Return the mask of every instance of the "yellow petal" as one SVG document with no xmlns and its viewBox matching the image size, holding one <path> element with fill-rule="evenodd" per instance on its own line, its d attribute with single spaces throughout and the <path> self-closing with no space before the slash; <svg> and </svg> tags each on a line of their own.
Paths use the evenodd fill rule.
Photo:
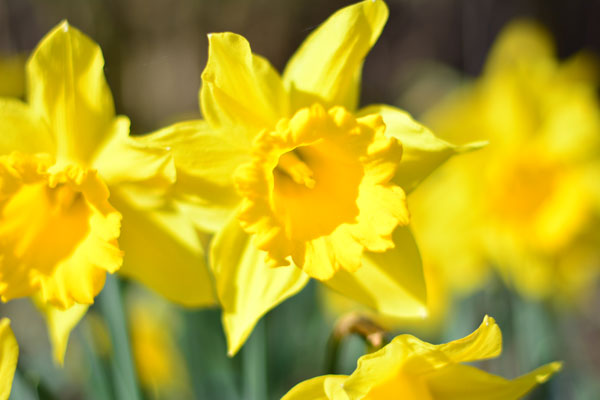
<svg viewBox="0 0 600 400">
<path fill-rule="evenodd" d="M 233 187 L 232 175 L 237 167 L 248 160 L 250 143 L 246 135 L 234 127 L 220 130 L 212 129 L 206 121 L 197 120 L 178 123 L 141 137 L 136 138 L 137 142 L 152 148 L 169 152 L 173 155 L 177 171 L 177 181 L 169 194 L 176 200 L 198 227 L 204 230 L 213 231 L 219 230 L 229 218 L 230 214 L 239 202 L 239 197 Z"/>
<path fill-rule="evenodd" d="M 412 191 L 421 181 L 453 155 L 468 152 L 483 147 L 486 142 L 476 142 L 460 146 L 453 145 L 437 137 L 428 129 L 414 120 L 408 113 L 397 108 L 385 105 L 373 105 L 360 110 L 359 115 L 365 115 L 377 113 L 382 116 L 386 127 L 386 134 L 399 140 L 403 146 L 403 156 L 395 174 L 394 182 L 408 192 Z"/>
<path fill-rule="evenodd" d="M 4 317 L 0 322 L 0 400 L 8 400 L 11 391 L 12 383 L 17 364 L 19 350 L 18 345 L 10 326 L 10 320 Z"/>
<path fill-rule="evenodd" d="M 197 233 L 190 221 L 171 204 L 163 199 L 145 191 L 135 191 L 122 188 L 115 191 L 111 199 L 123 215 L 122 230 L 119 242 L 125 253 L 124 262 L 120 271 L 123 275 L 131 277 L 156 291 L 168 299 L 182 305 L 192 307 L 212 305 L 216 303 L 209 273 L 204 260 L 204 252 Z"/>
<path fill-rule="evenodd" d="M 501 352 L 502 346 L 502 335 L 500 330 L 494 319 L 486 315 L 482 323 L 477 330 L 464 338 L 440 345 L 436 348 L 440 351 L 453 362 L 466 362 L 486 359 L 498 356 Z"/>
<path fill-rule="evenodd" d="M 295 266 L 272 268 L 267 267 L 265 263 L 266 253 L 257 249 L 251 241 L 249 236 L 240 226 L 236 218 L 232 218 L 225 228 L 213 239 L 210 256 L 217 289 L 217 293 L 223 309 L 223 322 L 228 344 L 229 355 L 234 355 L 244 343 L 256 323 L 266 312 L 302 289 L 308 281 L 308 276 Z"/>
<path fill-rule="evenodd" d="M 458 364 L 437 370 L 426 378 L 429 389 L 434 399 L 455 400 L 518 400 L 536 386 L 547 381 L 553 374 L 561 369 L 561 362 L 552 362 L 513 380 L 509 380 L 483 371 L 471 366 Z"/>
<path fill-rule="evenodd" d="M 338 400 L 338 397 L 330 397 L 326 391 L 326 387 L 328 388 L 335 385 L 339 386 L 346 379 L 346 375 L 325 375 L 306 380 L 300 383 L 295 386 L 280 399 L 283 400 L 329 400 L 333 399 Z"/>
<path fill-rule="evenodd" d="M 202 87 L 200 93 L 200 102 L 203 115 L 212 127 L 233 126 L 238 125 L 256 131 L 266 127 L 272 127 L 282 117 L 287 116 L 288 110 L 288 98 L 279 75 L 267 60 L 259 56 L 252 54 L 249 44 L 242 36 L 228 33 L 209 34 L 209 52 L 207 65 L 202 74 Z"/>
<path fill-rule="evenodd" d="M 485 65 L 485 74 L 492 73 L 516 66 L 534 65 L 554 58 L 554 54 L 555 50 L 551 36 L 542 26 L 535 22 L 526 20 L 517 20 L 512 22 L 504 28 L 499 36 L 496 40 Z"/>
<path fill-rule="evenodd" d="M 140 141 L 134 136 L 129 136 L 130 120 L 124 116 L 114 119 L 111 137 L 94 160 L 93 165 L 100 173 L 109 186 L 125 182 L 134 182 L 143 181 L 157 185 L 171 185 L 175 180 L 175 166 L 171 155 L 167 149 L 154 148 Z"/>
<path fill-rule="evenodd" d="M 4 98 L 0 98 L 0 133 L 0 154 L 7 154 L 14 151 L 31 154 L 42 152 L 54 154 L 54 146 L 53 139 L 44 121 L 26 104 L 16 99 Z"/>
<path fill-rule="evenodd" d="M 364 58 L 379 36 L 388 17 L 388 8 L 382 0 L 367 0 L 344 8 L 335 13 L 309 36 L 290 60 L 283 75 L 285 84 L 291 95 L 292 111 L 310 105 L 316 101 L 322 102 L 327 108 L 336 105 L 341 105 L 350 110 L 355 110 L 358 102 L 362 66 Z"/>
<path fill-rule="evenodd" d="M 43 155 L 29 156 L 13 153 L 8 156 L 0 156 L 0 172 L 3 197 L 0 202 L 2 207 L 0 229 L 2 261 L 0 265 L 0 293 L 4 301 L 14 298 L 31 295 L 40 290 L 43 300 L 65 309 L 76 303 L 91 304 L 94 297 L 103 287 L 106 272 L 115 272 L 120 266 L 123 257 L 115 240 L 119 237 L 121 215 L 108 202 L 109 191 L 95 172 L 73 165 L 61 167 L 55 166 L 50 167 L 51 159 Z"/>
<path fill-rule="evenodd" d="M 58 161 L 79 161 L 85 165 L 110 131 L 114 113 L 113 99 L 104 77 L 103 71 L 104 61 L 101 51 L 97 44 L 64 21 L 43 38 L 27 63 L 28 99 L 36 114 L 42 116 L 55 136 Z"/>
<path fill-rule="evenodd" d="M 41 311 L 45 318 L 47 324 L 55 362 L 62 366 L 64 362 L 64 358 L 70 333 L 87 312 L 88 305 L 76 304 L 67 309 L 63 310 L 45 302 L 38 296 L 33 296 L 33 300 L 37 308 Z"/>
<path fill-rule="evenodd" d="M 397 317 L 423 317 L 427 316 L 425 283 L 420 255 L 413 237 L 409 229 L 405 227 L 398 227 L 393 234 L 394 248 L 383 253 L 364 253 L 363 258 L 363 266 L 353 273 L 341 269 L 330 279 L 323 283 L 342 294 L 353 299 L 386 315 Z"/>
</svg>

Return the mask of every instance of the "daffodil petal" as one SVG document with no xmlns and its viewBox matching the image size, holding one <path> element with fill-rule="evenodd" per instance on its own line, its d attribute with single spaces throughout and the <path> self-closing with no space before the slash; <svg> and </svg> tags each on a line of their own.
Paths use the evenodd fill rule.
<svg viewBox="0 0 600 400">
<path fill-rule="evenodd" d="M 111 199 L 123 216 L 121 235 L 119 241 L 125 255 L 120 273 L 144 284 L 172 301 L 185 306 L 193 307 L 213 305 L 216 301 L 213 291 L 210 276 L 204 260 L 204 252 L 197 232 L 187 218 L 180 213 L 176 207 L 153 194 L 146 191 L 121 188 L 114 191 Z"/>
<path fill-rule="evenodd" d="M 338 386 L 343 383 L 347 376 L 343 375 L 324 375 L 303 381 L 295 386 L 287 393 L 280 400 L 330 400 L 334 398 L 329 396 L 325 389 L 337 384 Z M 335 400 L 339 400 L 336 396 Z"/>
<path fill-rule="evenodd" d="M 111 137 L 94 160 L 93 165 L 99 172 L 108 185 L 113 185 L 125 182 L 134 182 L 145 181 L 159 185 L 171 185 L 175 180 L 176 171 L 172 156 L 167 149 L 153 148 L 138 140 L 137 137 L 129 136 L 129 129 L 130 123 L 128 117 L 117 117 L 113 123 Z"/>
<path fill-rule="evenodd" d="M 209 52 L 207 65 L 202 74 L 202 87 L 200 93 L 200 103 L 204 118 L 214 127 L 241 125 L 250 129 L 254 128 L 258 130 L 266 126 L 274 126 L 278 120 L 288 114 L 288 98 L 279 75 L 265 58 L 252 54 L 249 43 L 240 35 L 227 32 L 209 34 Z"/>
<path fill-rule="evenodd" d="M 454 362 L 467 362 L 492 358 L 500 355 L 502 347 L 502 335 L 500 330 L 494 319 L 486 315 L 483 321 L 477 330 L 464 338 L 440 345 L 437 347 L 439 351 L 443 352 L 445 356 Z"/>
<path fill-rule="evenodd" d="M 427 316 L 425 283 L 421 258 L 412 234 L 407 227 L 398 227 L 393 234 L 394 248 L 383 253 L 375 253 L 365 252 L 363 256 L 363 264 L 356 272 L 349 272 L 341 269 L 330 279 L 323 282 L 331 288 L 383 314 L 396 317 L 423 317 Z"/>
<path fill-rule="evenodd" d="M 32 154 L 46 152 L 44 153 L 54 154 L 54 146 L 53 139 L 45 123 L 28 105 L 17 99 L 5 98 L 0 98 L 0 133 L 0 154 L 6 154 L 16 151 Z"/>
<path fill-rule="evenodd" d="M 150 134 L 136 138 L 137 142 L 151 148 L 169 152 L 174 158 L 177 174 L 177 181 L 170 191 L 170 195 L 199 228 L 206 231 L 213 232 L 222 228 L 239 202 L 239 197 L 234 188 L 232 177 L 234 172 L 239 165 L 249 160 L 249 149 L 251 144 L 244 132 L 234 127 L 220 130 L 212 129 L 206 121 L 194 120 L 175 124 Z"/>
<path fill-rule="evenodd" d="M 484 146 L 487 142 L 476 142 L 459 146 L 449 143 L 437 137 L 428 129 L 414 120 L 408 113 L 392 106 L 382 105 L 371 105 L 359 111 L 359 115 L 380 114 L 383 118 L 386 128 L 386 134 L 399 140 L 403 146 L 403 152 L 402 159 L 396 171 L 394 182 L 408 192 L 412 191 L 419 183 L 438 167 L 451 157 L 455 155 L 475 150 Z"/>
<path fill-rule="evenodd" d="M 382 0 L 367 0 L 344 8 L 335 13 L 308 37 L 287 64 L 283 76 L 284 82 L 291 95 L 292 111 L 310 105 L 316 101 L 323 102 L 326 108 L 336 105 L 341 105 L 350 110 L 355 110 L 358 102 L 362 66 L 364 58 L 379 36 L 388 17 L 388 8 Z"/>
<path fill-rule="evenodd" d="M 298 268 L 291 266 L 275 268 L 268 267 L 265 263 L 266 253 L 257 249 L 252 242 L 250 237 L 240 226 L 236 218 L 232 218 L 225 228 L 218 233 L 213 240 L 210 256 L 218 295 L 223 311 L 223 324 L 227 338 L 229 355 L 234 355 L 243 344 L 260 318 L 268 311 L 303 288 L 309 280 L 308 276 Z"/>
<path fill-rule="evenodd" d="M 45 120 L 54 134 L 57 148 L 57 160 L 62 161 L 75 161 L 85 165 L 105 139 L 105 135 L 109 133 L 114 115 L 114 106 L 112 96 L 103 74 L 104 60 L 99 46 L 64 20 L 43 38 L 27 63 L 28 99 L 35 112 Z"/>
<path fill-rule="evenodd" d="M 79 304 L 75 304 L 70 308 L 63 310 L 48 303 L 41 300 L 38 296 L 34 296 L 33 299 L 36 306 L 44 316 L 47 324 L 55 362 L 62 366 L 64 362 L 64 358 L 70 333 L 87 312 L 88 305 Z"/>
<path fill-rule="evenodd" d="M 19 351 L 18 345 L 14 335 L 10 327 L 10 320 L 4 317 L 0 322 L 0 400 L 8 400 L 11 391 L 12 383 L 17 364 Z"/>
<path fill-rule="evenodd" d="M 561 362 L 552 362 L 513 380 L 508 380 L 499 376 L 491 374 L 471 366 L 459 364 L 452 365 L 435 371 L 426 377 L 427 384 L 433 398 L 448 400 L 518 400 L 536 386 L 547 381 L 552 375 L 561 369 Z"/>
</svg>

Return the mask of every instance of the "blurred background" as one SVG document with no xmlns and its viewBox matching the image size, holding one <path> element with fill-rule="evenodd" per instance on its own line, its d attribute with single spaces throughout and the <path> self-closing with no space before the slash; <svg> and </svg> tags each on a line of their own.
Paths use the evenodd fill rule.
<svg viewBox="0 0 600 400">
<path fill-rule="evenodd" d="M 393 333 L 413 333 L 433 344 L 456 339 L 473 331 L 486 313 L 496 318 L 504 334 L 504 355 L 482 366 L 510 379 L 552 360 L 564 360 L 564 370 L 530 395 L 531 399 L 599 399 L 600 391 L 600 294 L 597 276 L 600 269 L 599 202 L 600 129 L 598 103 L 598 56 L 600 49 L 600 0 L 389 0 L 390 20 L 364 64 L 361 104 L 384 103 L 404 108 L 444 139 L 460 144 L 477 139 L 491 142 L 480 154 L 464 155 L 445 164 L 409 197 L 415 231 L 425 264 L 430 302 L 430 317 L 422 321 L 389 321 L 373 317 Z M 232 31 L 247 37 L 254 52 L 266 57 L 280 72 L 303 39 L 335 10 L 354 2 L 305 0 L 169 0 L 0 0 L 0 89 L 3 95 L 23 96 L 23 64 L 28 54 L 48 31 L 64 18 L 100 44 L 106 61 L 105 72 L 119 114 L 130 116 L 133 134 L 146 134 L 176 120 L 199 118 L 198 92 L 207 54 L 207 32 Z M 326 372 L 326 345 L 337 318 L 355 307 L 311 282 L 304 291 L 270 312 L 261 322 L 240 354 L 228 359 L 218 310 L 187 310 L 171 304 L 132 282 L 112 279 L 127 319 L 132 352 L 145 399 L 277 399 L 300 381 Z M 113 348 L 103 314 L 110 303 L 105 292 L 73 333 L 63 368 L 54 366 L 44 322 L 27 299 L 0 305 L 0 315 L 10 317 L 20 348 L 20 360 L 11 399 L 114 399 L 119 372 L 110 361 Z M 366 347 L 358 336 L 343 339 L 336 372 L 350 374 Z M 511 193 L 496 193 L 488 182 L 506 184 Z M 557 198 L 555 206 L 539 211 L 545 197 Z M 498 211 L 486 203 L 490 197 L 510 210 Z M 537 199 L 524 205 L 509 203 L 516 198 Z M 517 169 L 518 179 L 497 171 Z M 539 182 L 550 182 L 552 191 L 534 186 Z M 540 212 L 563 217 L 565 221 L 536 215 Z M 522 277 L 524 269 L 537 271 L 535 276 Z M 512 156 L 525 148 L 525 154 L 517 160 Z M 577 201 L 562 193 L 577 193 Z M 527 231 L 533 225 L 541 227 L 534 233 Z M 567 154 L 559 149 L 574 147 Z"/>
</svg>

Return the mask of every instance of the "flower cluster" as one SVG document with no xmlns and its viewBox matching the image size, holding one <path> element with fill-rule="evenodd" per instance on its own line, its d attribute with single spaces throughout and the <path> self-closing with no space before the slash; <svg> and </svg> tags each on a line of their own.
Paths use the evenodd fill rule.
<svg viewBox="0 0 600 400">
<path fill-rule="evenodd" d="M 366 0 L 338 11 L 308 36 L 280 74 L 265 58 L 253 53 L 247 39 L 230 32 L 209 34 L 209 52 L 199 94 L 202 120 L 182 121 L 142 136 L 129 135 L 129 118 L 115 114 L 112 96 L 103 74 L 104 60 L 98 44 L 64 21 L 39 42 L 26 64 L 26 102 L 14 97 L 0 97 L 0 296 L 3 302 L 29 296 L 46 319 L 56 361 L 62 364 L 69 335 L 104 287 L 107 274 L 118 273 L 138 281 L 176 304 L 191 307 L 220 306 L 229 356 L 236 355 L 264 314 L 305 287 L 311 278 L 378 314 L 394 318 L 424 318 L 428 315 L 425 275 L 408 205 L 415 206 L 418 232 L 465 225 L 493 214 L 493 228 L 471 228 L 469 234 L 426 234 L 424 259 L 448 263 L 447 270 L 465 264 L 459 257 L 484 257 L 464 241 L 475 239 L 500 266 L 535 278 L 518 280 L 520 287 L 540 292 L 545 284 L 538 265 L 514 265 L 514 261 L 555 255 L 556 249 L 570 248 L 585 231 L 594 200 L 589 182 L 595 171 L 600 120 L 593 94 L 578 78 L 582 65 L 558 66 L 535 28 L 525 25 L 514 26 L 496 46 L 481 82 L 446 108 L 432 112 L 428 118 L 440 138 L 397 107 L 379 104 L 358 107 L 364 59 L 382 31 L 389 12 L 383 0 Z M 511 381 L 461 363 L 496 357 L 501 351 L 501 333 L 493 318 L 486 317 L 480 328 L 464 339 L 436 346 L 409 335 L 398 336 L 379 350 L 360 358 L 354 374 L 316 377 L 294 387 L 283 399 L 505 399 L 517 399 L 560 369 L 561 363 L 551 363 Z M 170 380 L 182 356 L 146 308 L 132 313 L 134 354 L 144 384 L 159 385 Z M 6 319 L 0 325 L 0 399 L 8 398 L 19 348 Z M 434 177 L 411 200 L 406 198 L 437 168 L 455 155 L 461 172 L 450 184 Z M 513 43 L 520 29 L 534 36 L 525 43 Z M 566 129 L 582 139 L 575 144 L 559 136 Z"/>
</svg>

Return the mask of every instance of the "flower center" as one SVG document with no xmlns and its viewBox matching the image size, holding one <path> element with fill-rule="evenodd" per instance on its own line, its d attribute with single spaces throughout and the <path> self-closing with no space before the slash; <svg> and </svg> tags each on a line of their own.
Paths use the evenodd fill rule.
<svg viewBox="0 0 600 400">
<path fill-rule="evenodd" d="M 73 165 L 57 168 L 49 156 L 14 154 L 0 157 L 0 253 L 3 257 L 0 266 L 0 294 L 4 300 L 31 295 L 41 288 L 45 299 L 65 308 L 75 301 L 89 304 L 96 293 L 70 296 L 68 286 L 72 285 L 75 292 L 84 292 L 87 284 L 74 275 L 88 273 L 93 276 L 99 276 L 93 269 L 106 263 L 108 269 L 118 268 L 120 264 L 120 254 L 115 241 L 119 233 L 120 217 L 107 201 L 108 191 L 93 171 Z M 54 280 L 53 275 L 67 276 L 65 269 L 75 268 L 68 277 L 68 284 Z M 97 282 L 89 282 L 94 291 L 99 289 Z"/>
<path fill-rule="evenodd" d="M 314 175 L 312 170 L 299 158 L 299 149 L 297 149 L 280 155 L 279 161 L 274 171 L 274 176 L 276 181 L 280 181 L 284 179 L 290 179 L 297 184 L 302 185 L 309 189 L 313 189 L 316 183 L 314 179 Z M 276 184 L 276 186 L 282 186 Z"/>
<path fill-rule="evenodd" d="M 239 167 L 235 177 L 236 186 L 243 199 L 238 217 L 242 226 L 247 232 L 255 235 L 255 244 L 259 249 L 267 251 L 267 264 L 273 266 L 288 265 L 290 256 L 296 264 L 312 276 L 321 279 L 329 278 L 338 268 L 357 269 L 360 265 L 363 248 L 375 251 L 383 251 L 393 246 L 389 235 L 406 216 L 403 190 L 388 183 L 401 157 L 401 148 L 396 140 L 385 137 L 383 120 L 377 115 L 356 119 L 342 108 L 333 108 L 327 112 L 319 104 L 298 111 L 291 119 L 281 119 L 274 132 L 264 131 L 256 138 L 253 146 L 252 161 Z"/>
</svg>

